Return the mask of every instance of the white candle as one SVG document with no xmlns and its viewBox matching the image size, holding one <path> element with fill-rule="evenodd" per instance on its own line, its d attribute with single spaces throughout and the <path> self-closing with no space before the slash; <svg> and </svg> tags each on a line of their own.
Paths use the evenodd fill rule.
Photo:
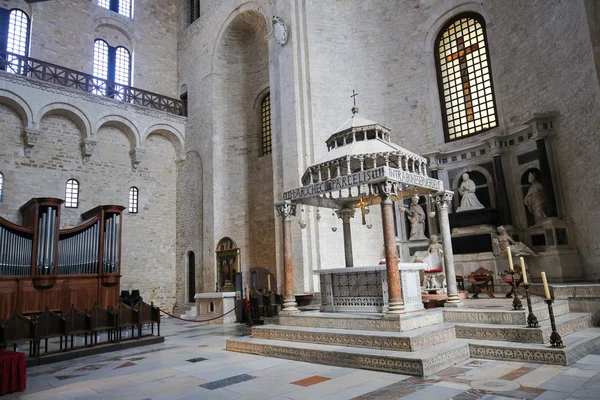
<svg viewBox="0 0 600 400">
<path fill-rule="evenodd" d="M 509 266 L 510 270 L 512 270 L 514 269 L 512 257 L 510 246 L 507 246 L 507 251 Z"/>
<path fill-rule="evenodd" d="M 552 300 L 549 290 L 545 272 L 541 272 L 541 276 L 544 288 L 545 294 L 547 300 Z"/>
<path fill-rule="evenodd" d="M 250 297 L 249 286 L 247 285 L 245 285 L 246 291 L 246 296 L 249 300 Z"/>
<path fill-rule="evenodd" d="M 520 262 L 522 273 L 522 278 L 521 278 L 523 283 L 526 284 L 528 283 L 527 277 L 525 264 L 524 259 L 523 257 L 520 257 Z"/>
<path fill-rule="evenodd" d="M 272 275 L 268 274 L 268 290 L 270 293 L 271 289 L 271 276 Z"/>
</svg>

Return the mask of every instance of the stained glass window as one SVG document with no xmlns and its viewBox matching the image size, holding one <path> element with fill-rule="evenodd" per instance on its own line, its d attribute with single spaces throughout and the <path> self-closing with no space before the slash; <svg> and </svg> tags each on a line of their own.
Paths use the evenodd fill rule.
<svg viewBox="0 0 600 400">
<path fill-rule="evenodd" d="M 484 20 L 479 14 L 470 13 L 459 15 L 448 22 L 441 31 L 436 41 L 436 60 L 440 98 L 446 141 L 452 141 L 477 134 L 497 126 L 497 119 L 486 34 Z"/>
<path fill-rule="evenodd" d="M 138 197 L 139 191 L 137 187 L 131 187 L 129 190 L 129 204 L 128 209 L 129 213 L 138 213 Z"/>
<path fill-rule="evenodd" d="M 66 188 L 65 205 L 66 208 L 78 208 L 79 186 L 79 182 L 74 179 L 69 179 L 66 184 Z"/>
<path fill-rule="evenodd" d="M 270 93 L 264 97 L 262 102 L 261 109 L 262 150 L 262 155 L 264 155 L 272 153 L 272 146 L 271 123 L 271 112 Z"/>
</svg>

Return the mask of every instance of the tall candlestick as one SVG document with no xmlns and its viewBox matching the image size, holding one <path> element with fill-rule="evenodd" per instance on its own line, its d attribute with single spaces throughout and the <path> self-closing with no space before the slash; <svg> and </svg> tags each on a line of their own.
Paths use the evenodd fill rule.
<svg viewBox="0 0 600 400">
<path fill-rule="evenodd" d="M 548 285 L 545 272 L 541 272 L 541 276 L 544 288 L 545 294 L 547 300 L 552 300 L 552 298 L 551 298 Z"/>
<path fill-rule="evenodd" d="M 510 246 L 507 246 L 507 251 L 509 266 L 510 270 L 512 270 L 514 269 L 512 257 Z"/>
<path fill-rule="evenodd" d="M 522 282 L 525 284 L 527 284 L 528 283 L 526 271 L 524 259 L 523 257 L 520 257 L 520 263 L 522 272 L 521 277 Z"/>
<path fill-rule="evenodd" d="M 246 296 L 249 300 L 250 297 L 249 286 L 247 285 L 245 285 L 246 292 Z"/>
<path fill-rule="evenodd" d="M 268 290 L 270 293 L 271 289 L 271 276 L 272 275 L 268 274 Z"/>
</svg>

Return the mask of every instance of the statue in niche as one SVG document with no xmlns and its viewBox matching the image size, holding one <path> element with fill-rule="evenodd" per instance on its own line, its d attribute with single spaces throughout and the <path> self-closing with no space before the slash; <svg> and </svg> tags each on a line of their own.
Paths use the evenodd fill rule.
<svg viewBox="0 0 600 400">
<path fill-rule="evenodd" d="M 492 244 L 493 252 L 495 256 L 507 255 L 507 249 L 509 246 L 514 259 L 515 257 L 526 256 L 532 256 L 539 257 L 539 255 L 532 250 L 521 242 L 516 242 L 512 239 L 503 226 L 497 227 L 498 235 L 497 237 L 492 239 Z"/>
<path fill-rule="evenodd" d="M 462 182 L 458 190 L 462 197 L 461 200 L 460 205 L 455 212 L 461 212 L 471 210 L 482 209 L 486 207 L 480 203 L 475 193 L 476 189 L 475 183 L 470 179 L 468 174 L 464 173 L 462 176 Z"/>
<path fill-rule="evenodd" d="M 542 184 L 538 182 L 534 174 L 531 171 L 528 176 L 528 180 L 530 184 L 528 191 L 524 199 L 524 203 L 528 210 L 534 217 L 534 225 L 541 225 L 543 221 L 547 219 L 544 209 L 545 201 L 545 197 Z"/>
<path fill-rule="evenodd" d="M 424 209 L 418 204 L 419 200 L 419 196 L 415 194 L 412 198 L 411 204 L 408 211 L 408 218 L 411 224 L 411 228 L 409 240 L 411 241 L 422 240 L 428 239 L 427 238 L 424 233 L 426 216 Z"/>
</svg>

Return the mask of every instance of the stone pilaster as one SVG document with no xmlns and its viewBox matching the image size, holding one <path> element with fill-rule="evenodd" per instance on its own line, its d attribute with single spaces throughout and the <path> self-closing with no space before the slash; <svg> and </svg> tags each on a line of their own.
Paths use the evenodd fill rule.
<svg viewBox="0 0 600 400">
<path fill-rule="evenodd" d="M 354 217 L 355 210 L 350 208 L 345 208 L 340 210 L 335 210 L 338 216 L 343 222 L 343 233 L 344 243 L 345 259 L 345 263 L 346 267 L 353 267 L 353 258 L 352 245 L 351 228 L 350 219 Z"/>
<path fill-rule="evenodd" d="M 458 296 L 457 286 L 451 238 L 450 225 L 448 217 L 448 210 L 451 206 L 453 195 L 453 191 L 445 191 L 437 194 L 435 197 L 438 213 L 444 258 L 445 272 L 447 284 L 447 291 L 448 299 L 444 307 L 458 307 L 463 305 Z"/>
<path fill-rule="evenodd" d="M 30 158 L 32 154 L 32 150 L 36 143 L 39 136 L 41 132 L 40 130 L 36 128 L 29 127 L 24 129 L 23 135 L 25 148 L 24 147 L 24 152 L 26 157 Z"/>
<path fill-rule="evenodd" d="M 289 201 L 283 201 L 275 203 L 276 212 L 278 216 L 282 217 L 283 227 L 284 261 L 284 303 L 281 313 L 288 314 L 299 312 L 295 299 L 294 286 L 294 271 L 292 253 L 291 217 L 296 215 L 296 204 L 294 204 Z"/>
</svg>

